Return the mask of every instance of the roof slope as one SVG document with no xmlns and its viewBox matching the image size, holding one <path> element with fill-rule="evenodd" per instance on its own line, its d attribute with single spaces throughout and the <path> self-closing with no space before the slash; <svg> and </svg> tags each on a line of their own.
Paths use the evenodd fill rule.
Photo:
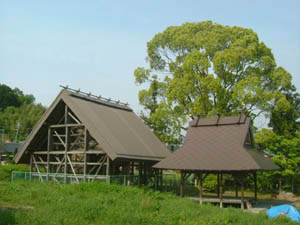
<svg viewBox="0 0 300 225">
<path fill-rule="evenodd" d="M 127 106 L 113 103 L 65 90 L 62 90 L 60 94 L 46 112 L 42 118 L 35 127 L 27 139 L 15 158 L 16 162 L 20 162 L 23 155 L 30 143 L 38 133 L 49 116 L 54 113 L 55 109 L 62 100 L 68 106 L 81 122 L 89 130 L 90 134 L 99 144 L 112 160 L 119 158 L 132 158 L 158 161 L 169 155 L 169 151 L 134 112 Z M 43 138 L 47 138 L 46 133 Z"/>
<path fill-rule="evenodd" d="M 264 157 L 264 155 L 256 150 L 248 149 L 245 145 L 246 136 L 249 131 L 251 132 L 250 125 L 250 118 L 244 116 L 214 118 L 196 119 L 190 122 L 186 137 L 185 136 L 183 147 L 165 159 L 161 161 L 154 166 L 156 168 L 168 169 L 210 171 L 231 171 L 254 170 L 267 170 L 278 169 L 278 167 L 270 160 Z"/>
</svg>

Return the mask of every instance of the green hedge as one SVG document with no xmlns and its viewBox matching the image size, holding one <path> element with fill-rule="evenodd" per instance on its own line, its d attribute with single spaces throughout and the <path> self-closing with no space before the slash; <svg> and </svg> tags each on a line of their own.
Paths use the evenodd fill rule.
<svg viewBox="0 0 300 225">
<path fill-rule="evenodd" d="M 29 170 L 26 166 L 22 165 L 13 164 L 9 164 L 7 165 L 0 165 L 0 182 L 6 181 L 5 182 L 12 180 L 11 179 L 11 175 L 12 171 L 18 171 L 29 172 Z"/>
</svg>

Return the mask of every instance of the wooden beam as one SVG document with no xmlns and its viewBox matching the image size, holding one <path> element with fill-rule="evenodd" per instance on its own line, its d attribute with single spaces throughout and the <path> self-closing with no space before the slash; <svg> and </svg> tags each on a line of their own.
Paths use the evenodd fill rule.
<svg viewBox="0 0 300 225">
<path fill-rule="evenodd" d="M 86 182 L 87 166 L 87 159 L 88 143 L 88 134 L 89 136 L 87 128 L 85 126 L 84 141 L 84 167 L 83 171 L 84 175 L 84 179 Z"/>
<path fill-rule="evenodd" d="M 65 136 L 66 134 L 65 139 L 65 160 L 64 175 L 65 175 L 64 179 L 64 183 L 67 183 L 67 171 L 68 173 L 67 169 L 68 161 L 67 159 L 68 157 L 67 153 L 69 149 L 69 127 L 67 126 L 68 122 L 68 107 L 69 106 L 65 105 Z"/>
<path fill-rule="evenodd" d="M 257 174 L 255 171 L 253 175 L 254 175 L 254 198 L 256 202 L 257 200 Z"/>
<path fill-rule="evenodd" d="M 48 128 L 48 137 L 47 152 L 47 181 L 49 181 L 49 173 L 50 171 L 49 172 L 50 163 L 49 165 L 50 159 L 50 155 L 49 153 L 52 148 L 53 138 L 52 129 L 50 128 Z"/>
<path fill-rule="evenodd" d="M 53 128 L 58 128 L 73 127 L 82 127 L 85 125 L 81 124 L 54 124 L 56 125 L 51 125 L 48 127 Z"/>
<path fill-rule="evenodd" d="M 219 199 L 220 195 L 220 176 L 218 172 L 217 177 L 217 196 Z"/>
<path fill-rule="evenodd" d="M 39 169 L 36 161 L 34 155 L 30 155 L 32 156 L 32 159 L 34 163 L 36 168 L 41 181 L 43 181 L 43 179 L 40 173 L 40 170 Z"/>
<path fill-rule="evenodd" d="M 65 142 L 63 141 L 61 137 L 58 133 L 59 132 L 55 131 L 54 132 L 64 147 L 66 146 Z"/>
<path fill-rule="evenodd" d="M 110 175 L 110 159 L 107 155 L 106 171 L 106 174 L 107 176 Z"/>
<path fill-rule="evenodd" d="M 66 161 L 65 156 L 61 161 L 60 163 L 59 161 L 59 165 L 56 170 L 56 174 L 55 175 L 57 174 L 62 165 L 64 161 L 65 159 Z M 55 177 L 55 176 L 54 175 L 54 177 Z"/>
<path fill-rule="evenodd" d="M 238 198 L 238 182 L 239 181 L 235 180 L 235 197 Z"/>
<path fill-rule="evenodd" d="M 200 202 L 199 200 L 200 204 L 202 204 L 203 198 L 203 181 L 202 172 L 200 172 L 198 176 L 199 176 L 199 192 Z"/>
<path fill-rule="evenodd" d="M 244 209 L 244 177 L 241 177 L 241 208 Z"/>
<path fill-rule="evenodd" d="M 33 167 L 32 158 L 32 153 L 30 153 L 30 181 L 31 179 L 31 175 L 33 171 Z"/>
<path fill-rule="evenodd" d="M 96 176 L 96 174 L 97 176 L 99 172 L 104 164 L 105 160 L 107 160 L 107 158 L 109 158 L 107 155 L 103 158 L 102 163 L 98 168 L 95 174 L 95 178 L 94 176 L 93 181 L 95 180 Z"/>
<path fill-rule="evenodd" d="M 220 208 L 223 208 L 223 175 L 221 172 L 220 177 L 220 192 L 219 190 L 220 194 Z"/>
<path fill-rule="evenodd" d="M 73 116 L 71 112 L 68 112 L 68 114 L 77 124 L 81 124 L 80 121 L 78 121 L 74 115 Z"/>
<path fill-rule="evenodd" d="M 86 154 L 84 153 L 89 154 L 105 154 L 105 152 L 101 150 L 89 150 L 86 152 L 83 150 L 71 150 L 73 151 L 68 151 L 68 154 Z M 36 151 L 31 154 L 40 155 L 47 155 L 48 153 L 48 151 Z M 65 151 L 51 151 L 49 152 L 50 156 L 52 153 L 52 155 L 54 154 L 58 155 L 60 154 L 64 155 L 65 153 Z"/>
<path fill-rule="evenodd" d="M 104 163 L 104 161 L 105 157 L 101 158 L 100 156 L 100 158 L 96 163 L 93 168 L 92 167 L 88 174 L 91 175 L 92 171 L 93 172 L 97 165 L 102 165 L 100 164 Z M 87 163 L 87 165 L 90 165 L 90 163 Z"/>
<path fill-rule="evenodd" d="M 183 171 L 181 171 L 181 176 L 180 191 L 180 196 L 183 197 L 184 197 L 184 187 L 185 179 L 185 175 Z"/>
<path fill-rule="evenodd" d="M 73 167 L 72 162 L 69 156 L 67 154 L 67 158 L 69 162 L 71 169 L 74 175 L 77 182 L 78 184 L 79 182 L 78 178 Z"/>
</svg>

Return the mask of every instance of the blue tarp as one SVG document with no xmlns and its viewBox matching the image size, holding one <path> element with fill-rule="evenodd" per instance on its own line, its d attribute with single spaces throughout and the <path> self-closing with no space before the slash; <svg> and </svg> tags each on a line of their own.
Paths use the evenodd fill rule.
<svg viewBox="0 0 300 225">
<path fill-rule="evenodd" d="M 278 217 L 276 216 L 284 215 L 284 214 L 292 219 L 292 220 L 300 223 L 300 212 L 294 207 L 290 205 L 286 204 L 282 205 L 281 205 L 274 207 L 270 208 L 267 212 L 267 215 L 271 218 Z"/>
</svg>

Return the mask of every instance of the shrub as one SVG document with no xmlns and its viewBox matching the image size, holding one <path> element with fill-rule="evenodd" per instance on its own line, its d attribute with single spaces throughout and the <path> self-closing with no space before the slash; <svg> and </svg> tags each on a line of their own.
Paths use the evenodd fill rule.
<svg viewBox="0 0 300 225">
<path fill-rule="evenodd" d="M 29 172 L 29 170 L 26 166 L 22 165 L 10 164 L 6 164 L 8 165 L 0 165 L 0 182 L 6 181 L 10 181 L 11 179 L 12 170 L 13 171 L 18 171 Z"/>
</svg>

